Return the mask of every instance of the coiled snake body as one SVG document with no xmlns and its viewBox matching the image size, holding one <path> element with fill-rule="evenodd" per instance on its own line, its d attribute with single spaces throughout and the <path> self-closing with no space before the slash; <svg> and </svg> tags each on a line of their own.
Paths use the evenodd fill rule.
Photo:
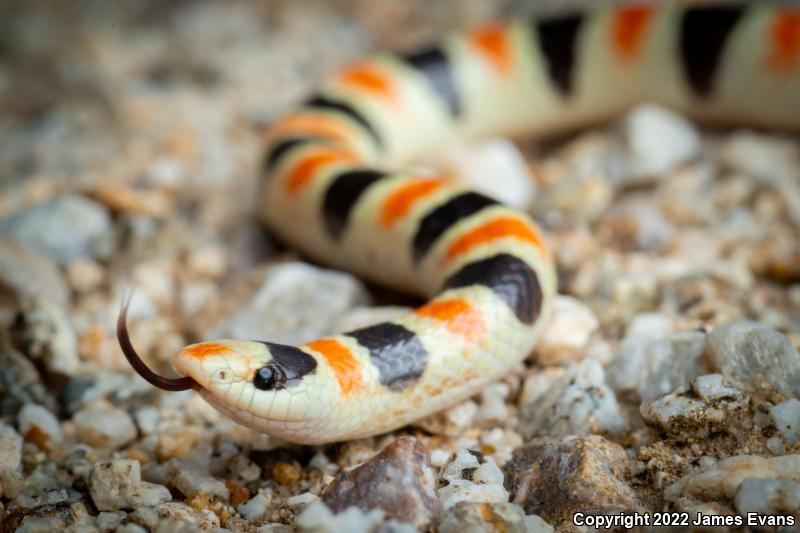
<svg viewBox="0 0 800 533">
<path fill-rule="evenodd" d="M 607 119 L 642 100 L 655 101 L 707 122 L 800 130 L 800 9 L 753 3 L 746 6 L 656 7 L 636 5 L 550 19 L 493 24 L 447 38 L 436 47 L 408 55 L 381 54 L 350 65 L 328 81 L 314 98 L 270 127 L 259 204 L 265 222 L 276 234 L 318 260 L 382 283 L 430 296 L 429 302 L 402 318 L 293 347 L 263 342 L 225 340 L 189 345 L 174 356 L 172 365 L 183 378 L 171 379 L 155 375 L 139 360 L 129 342 L 122 312 L 118 332 L 123 350 L 137 371 L 154 385 L 171 390 L 194 388 L 214 407 L 241 424 L 300 444 L 347 440 L 388 431 L 474 395 L 527 357 L 546 321 L 557 286 L 552 257 L 535 223 L 526 215 L 456 184 L 402 170 L 408 161 L 444 143 L 494 134 L 545 134 Z"/>
</svg>

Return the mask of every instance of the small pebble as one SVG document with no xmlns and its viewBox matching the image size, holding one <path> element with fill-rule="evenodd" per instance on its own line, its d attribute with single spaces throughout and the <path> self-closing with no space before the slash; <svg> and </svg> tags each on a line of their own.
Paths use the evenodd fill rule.
<svg viewBox="0 0 800 533">
<path fill-rule="evenodd" d="M 708 338 L 708 350 L 712 363 L 724 374 L 756 390 L 767 390 L 776 388 L 790 397 L 800 397 L 800 354 L 787 337 L 764 325 L 753 322 L 741 322 L 713 328 Z"/>
<path fill-rule="evenodd" d="M 668 395 L 643 402 L 640 407 L 640 411 L 645 421 L 681 440 L 708 436 L 713 433 L 721 431 L 745 413 L 749 403 L 748 397 L 717 373 L 701 376 L 692 381 L 691 387 L 683 387 Z"/>
<path fill-rule="evenodd" d="M 56 443 L 60 442 L 63 437 L 60 424 L 56 417 L 46 408 L 37 404 L 26 404 L 21 410 L 18 416 L 18 428 L 21 435 L 27 440 L 33 442 L 43 449 L 49 449 Z"/>
<path fill-rule="evenodd" d="M 167 464 L 167 474 L 169 477 L 170 483 L 186 497 L 191 498 L 200 494 L 210 497 L 217 497 L 224 500 L 229 499 L 229 490 L 223 481 L 215 478 L 204 472 L 195 464 L 177 459 L 171 459 Z"/>
<path fill-rule="evenodd" d="M 770 415 L 787 444 L 791 447 L 800 441 L 800 399 L 792 398 L 770 408 Z"/>
<path fill-rule="evenodd" d="M 21 436 L 10 426 L 0 420 L 0 472 L 9 471 L 17 471 L 21 465 L 23 440 Z"/>
<path fill-rule="evenodd" d="M 252 292 L 252 297 L 232 315 L 213 328 L 203 332 L 208 339 L 225 338 L 268 339 L 272 342 L 294 345 L 337 332 L 334 327 L 344 312 L 356 306 L 367 304 L 368 298 L 365 286 L 354 276 L 341 272 L 323 269 L 298 262 L 274 264 L 267 270 L 260 287 Z M 314 309 L 314 313 L 309 313 L 308 309 Z"/>
<path fill-rule="evenodd" d="M 238 512 L 243 518 L 249 522 L 254 522 L 260 520 L 268 510 L 271 501 L 259 491 L 255 496 L 245 502 L 239 504 L 236 508 Z"/>
<path fill-rule="evenodd" d="M 503 486 L 503 473 L 491 457 L 486 457 L 481 453 L 460 448 L 443 468 L 440 474 L 438 496 L 445 510 L 461 501 L 497 503 L 508 501 L 508 493 Z"/>
<path fill-rule="evenodd" d="M 543 332 L 535 348 L 536 361 L 543 365 L 564 365 L 570 362 L 582 359 L 585 354 L 585 349 L 592 334 L 597 330 L 599 323 L 589 307 L 576 298 L 560 295 L 553 302 L 553 312 L 548 327 Z"/>
<path fill-rule="evenodd" d="M 786 480 L 747 478 L 741 482 L 735 496 L 735 505 L 740 514 L 745 516 L 749 513 L 757 513 L 761 515 L 789 515 L 796 514 L 800 508 L 800 483 L 793 480 Z"/>
<path fill-rule="evenodd" d="M 462 501 L 447 509 L 438 528 L 439 533 L 489 533 L 493 532 L 516 533 L 553 533 L 554 528 L 537 515 L 526 516 L 520 505 L 506 502 L 488 503 Z"/>
<path fill-rule="evenodd" d="M 795 454 L 776 457 L 762 457 L 750 455 L 740 455 L 727 458 L 699 471 L 690 472 L 668 487 L 664 493 L 667 500 L 674 502 L 682 498 L 688 498 L 700 501 L 710 501 L 734 498 L 743 481 L 749 478 L 755 478 L 765 480 L 783 480 L 800 481 L 800 455 Z"/>
<path fill-rule="evenodd" d="M 117 449 L 134 440 L 137 435 L 136 426 L 127 411 L 120 409 L 101 410 L 93 409 L 84 409 L 72 415 L 79 440 L 89 445 L 101 448 Z"/>
<path fill-rule="evenodd" d="M 82 257 L 106 257 L 114 248 L 114 238 L 111 217 L 102 205 L 83 196 L 75 195 L 65 195 L 52 202 L 39 205 L 0 220 L 0 233 L 17 242 L 61 264 L 67 264 L 73 260 Z"/>
<path fill-rule="evenodd" d="M 445 151 L 443 166 L 445 173 L 476 190 L 507 204 L 522 209 L 527 209 L 534 197 L 536 190 L 534 179 L 524 158 L 515 144 L 507 139 L 495 138 L 482 141 L 476 145 L 465 147 L 451 147 Z"/>
<path fill-rule="evenodd" d="M 624 118 L 624 133 L 633 162 L 633 169 L 635 174 L 649 177 L 662 175 L 697 156 L 701 147 L 699 134 L 690 122 L 678 114 L 659 106 L 650 104 L 637 107 Z"/>
<path fill-rule="evenodd" d="M 166 487 L 141 480 L 141 473 L 140 464 L 137 460 L 123 459 L 115 459 L 97 463 L 92 470 L 89 485 L 89 492 L 97 508 L 102 511 L 110 511 L 122 509 L 134 509 L 144 506 L 153 506 L 171 500 L 170 492 Z"/>
<path fill-rule="evenodd" d="M 383 531 L 395 533 L 416 533 L 420 530 L 410 524 L 405 523 L 392 519 L 387 519 L 386 513 L 380 508 L 365 511 L 356 506 L 349 507 L 337 513 L 332 512 L 323 502 L 319 501 L 311 504 L 295 519 L 295 526 L 300 533 L 368 533 L 374 531 Z"/>
<path fill-rule="evenodd" d="M 623 447 L 596 435 L 583 436 L 572 436 L 561 438 L 544 437 L 535 439 L 516 451 L 512 459 L 504 465 L 505 485 L 511 496 L 511 502 L 522 506 L 526 514 L 535 514 L 552 524 L 568 523 L 575 511 L 590 509 L 604 514 L 623 511 L 634 511 L 640 509 L 640 504 L 634 491 L 626 482 L 629 461 Z"/>
<path fill-rule="evenodd" d="M 401 522 L 406 522 L 420 529 L 424 529 L 437 522 L 441 513 L 441 505 L 434 492 L 434 474 L 430 466 L 430 458 L 427 450 L 420 441 L 412 437 L 402 437 L 392 442 L 377 454 L 360 466 L 350 471 L 339 474 L 325 490 L 321 501 L 337 513 L 354 506 L 366 512 L 372 509 L 381 509 L 388 517 Z"/>
<path fill-rule="evenodd" d="M 606 384 L 602 366 L 596 360 L 586 359 L 578 363 L 574 363 L 563 371 L 543 372 L 533 374 L 525 380 L 520 398 L 519 427 L 518 431 L 526 438 L 542 435 L 563 435 L 587 433 L 618 433 L 624 430 L 626 425 L 614 392 Z"/>
<path fill-rule="evenodd" d="M 302 473 L 299 467 L 295 464 L 283 462 L 278 462 L 273 466 L 272 473 L 273 479 L 280 485 L 288 486 L 293 484 L 300 480 Z"/>
</svg>

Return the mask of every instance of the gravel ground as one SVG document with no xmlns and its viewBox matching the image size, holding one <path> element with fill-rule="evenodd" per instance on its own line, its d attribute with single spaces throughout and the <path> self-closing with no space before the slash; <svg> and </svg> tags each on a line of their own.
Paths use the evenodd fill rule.
<svg viewBox="0 0 800 533">
<path fill-rule="evenodd" d="M 504 184 L 499 195 L 530 211 L 543 225 L 558 262 L 560 291 L 551 325 L 526 365 L 471 400 L 389 435 L 323 447 L 297 447 L 246 430 L 221 417 L 192 392 L 170 394 L 155 390 L 132 373 L 118 348 L 114 328 L 122 296 L 136 287 L 130 314 L 131 338 L 151 366 L 168 374 L 170 355 L 185 344 L 227 335 L 294 343 L 385 319 L 418 302 L 313 264 L 273 242 L 256 222 L 252 202 L 264 128 L 337 67 L 376 48 L 403 49 L 426 42 L 445 31 L 503 15 L 550 7 L 523 2 L 366 0 L 241 2 L 0 3 L 0 418 L 0 531 L 79 531 L 406 532 L 436 528 L 443 532 L 572 530 L 573 513 L 680 511 L 714 516 L 753 513 L 800 516 L 800 144 L 796 137 L 743 130 L 707 131 L 663 108 L 645 104 L 610 124 L 554 142 L 490 140 L 450 150 L 440 165 L 459 180 L 476 181 L 490 168 Z"/>
</svg>

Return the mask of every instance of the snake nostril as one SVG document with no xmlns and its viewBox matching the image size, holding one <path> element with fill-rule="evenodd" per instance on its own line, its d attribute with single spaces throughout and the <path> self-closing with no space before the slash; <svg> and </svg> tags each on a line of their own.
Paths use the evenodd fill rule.
<svg viewBox="0 0 800 533">
<path fill-rule="evenodd" d="M 226 382 L 228 380 L 229 376 L 228 372 L 225 370 L 219 370 L 217 373 L 217 379 L 222 382 Z"/>
</svg>

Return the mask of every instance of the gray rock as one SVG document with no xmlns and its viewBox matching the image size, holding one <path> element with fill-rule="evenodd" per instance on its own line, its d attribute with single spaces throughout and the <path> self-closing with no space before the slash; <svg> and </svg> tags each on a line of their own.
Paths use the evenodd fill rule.
<svg viewBox="0 0 800 533">
<path fill-rule="evenodd" d="M 340 474 L 326 489 L 321 500 L 335 513 L 343 511 L 349 507 L 355 506 L 365 511 L 378 508 L 385 512 L 387 517 L 403 522 L 407 522 L 420 529 L 426 528 L 437 522 L 441 513 L 441 505 L 434 492 L 435 476 L 430 464 L 429 453 L 422 443 L 412 437 L 403 437 L 392 442 L 376 455 L 360 466 L 350 471 Z"/>
<path fill-rule="evenodd" d="M 789 339 L 775 330 L 758 323 L 744 321 L 714 328 L 708 336 L 708 353 L 713 365 L 724 374 L 756 390 L 776 388 L 788 396 L 800 397 L 800 355 Z"/>
<path fill-rule="evenodd" d="M 82 496 L 72 485 L 72 480 L 56 467 L 55 463 L 49 462 L 39 466 L 30 474 L 25 477 L 10 507 L 25 509 L 33 509 L 42 506 L 53 506 L 78 502 Z"/>
<path fill-rule="evenodd" d="M 63 264 L 80 257 L 104 257 L 113 250 L 114 238 L 111 217 L 102 205 L 83 196 L 77 195 L 67 195 L 46 204 L 42 204 L 0 220 L 0 233 L 12 240 L 24 245 L 57 262 Z"/>
<path fill-rule="evenodd" d="M 80 441 L 95 447 L 114 449 L 121 447 L 135 439 L 137 435 L 136 427 L 130 415 L 125 410 L 119 409 L 102 410 L 92 409 L 85 409 L 76 413 L 73 417 L 77 436 Z"/>
<path fill-rule="evenodd" d="M 493 533 L 497 532 L 512 533 L 550 533 L 554 531 L 553 527 L 536 515 L 526 516 L 521 507 L 515 504 L 505 502 L 487 503 L 462 501 L 456 504 L 445 512 L 438 529 L 439 533 Z"/>
<path fill-rule="evenodd" d="M 160 485 L 142 481 L 140 463 L 131 459 L 116 459 L 97 463 L 92 470 L 89 486 L 89 492 L 99 511 L 110 511 L 122 509 L 135 509 L 145 506 L 154 506 L 171 500 L 171 495 L 168 489 Z"/>
<path fill-rule="evenodd" d="M 774 406 L 770 410 L 770 415 L 784 439 L 789 446 L 793 446 L 800 441 L 800 400 L 793 398 Z"/>
<path fill-rule="evenodd" d="M 24 299 L 19 302 L 17 317 L 11 332 L 16 345 L 32 359 L 38 361 L 51 373 L 72 376 L 77 372 L 80 363 L 77 347 L 77 337 L 74 330 L 67 317 L 68 313 L 67 308 L 55 304 L 49 299 Z"/>
<path fill-rule="evenodd" d="M 345 273 L 322 269 L 301 262 L 290 262 L 272 266 L 267 270 L 260 288 L 254 292 L 252 297 L 240 310 L 207 333 L 207 339 L 222 338 L 269 339 L 274 342 L 289 344 L 299 344 L 319 337 L 336 333 L 335 326 L 345 311 L 368 302 L 367 292 L 363 284 L 355 277 Z"/>
<path fill-rule="evenodd" d="M 42 404 L 54 410 L 56 406 L 55 400 L 51 395 L 50 389 L 43 383 L 40 375 L 34 364 L 25 356 L 13 349 L 0 347 L 0 415 L 15 416 L 25 404 Z"/>
<path fill-rule="evenodd" d="M 632 488 L 624 481 L 629 469 L 628 458 L 622 447 L 599 436 L 590 435 L 559 438 L 544 437 L 535 439 L 516 451 L 510 461 L 504 465 L 505 485 L 511 495 L 511 502 L 521 505 L 526 514 L 536 514 L 555 526 L 571 519 L 573 513 L 579 511 L 600 513 L 639 510 L 640 504 Z"/>
<path fill-rule="evenodd" d="M 22 520 L 18 527 L 13 527 L 14 522 L 13 518 L 2 525 L 9 526 L 17 533 L 50 533 L 54 531 L 66 531 L 78 533 L 93 533 L 97 531 L 93 517 L 88 513 L 84 504 L 77 502 L 62 502 L 55 504 L 45 504 L 35 509 L 24 511 Z"/>
<path fill-rule="evenodd" d="M 738 416 L 745 412 L 749 404 L 749 399 L 744 393 L 734 387 L 719 374 L 711 374 L 698 377 L 692 381 L 691 387 L 683 387 L 668 395 L 643 402 L 640 406 L 640 411 L 645 421 L 682 440 L 699 437 L 704 437 L 724 429 Z"/>
<path fill-rule="evenodd" d="M 627 336 L 620 345 L 620 353 L 607 370 L 607 378 L 610 386 L 617 392 L 631 395 L 636 399 L 645 400 L 668 393 L 686 384 L 695 377 L 707 371 L 706 366 L 701 357 L 705 347 L 706 334 L 698 331 L 672 333 L 665 336 Z"/>
<path fill-rule="evenodd" d="M 798 513 L 800 509 L 800 482 L 789 480 L 746 478 L 740 484 L 735 497 L 735 505 L 740 514 L 755 513 L 763 515 L 789 515 Z"/>
<path fill-rule="evenodd" d="M 223 481 L 217 479 L 200 469 L 196 464 L 186 461 L 176 459 L 172 459 L 167 464 L 167 474 L 171 484 L 181 492 L 185 497 L 190 498 L 198 494 L 204 494 L 211 497 L 218 497 L 225 500 L 229 499 L 229 490 Z"/>
<path fill-rule="evenodd" d="M 503 473 L 491 457 L 485 457 L 482 453 L 470 450 L 460 449 L 450 458 L 449 462 L 445 465 L 440 474 L 438 496 L 444 508 L 448 508 L 462 501 L 467 501 L 481 503 L 496 503 L 508 501 L 508 494 L 503 485 Z"/>
<path fill-rule="evenodd" d="M 57 265 L 52 261 L 13 241 L 0 237 L 0 285 L 10 292 L 16 300 L 49 300 L 59 307 L 65 307 L 69 299 L 69 290 Z"/>
<path fill-rule="evenodd" d="M 542 435 L 561 435 L 595 433 L 617 433 L 623 431 L 626 427 L 614 392 L 606 385 L 603 369 L 598 361 L 591 359 L 586 359 L 578 363 L 570 365 L 560 376 L 545 372 L 533 375 L 526 380 L 520 400 L 519 431 L 525 438 L 529 438 Z"/>
</svg>

